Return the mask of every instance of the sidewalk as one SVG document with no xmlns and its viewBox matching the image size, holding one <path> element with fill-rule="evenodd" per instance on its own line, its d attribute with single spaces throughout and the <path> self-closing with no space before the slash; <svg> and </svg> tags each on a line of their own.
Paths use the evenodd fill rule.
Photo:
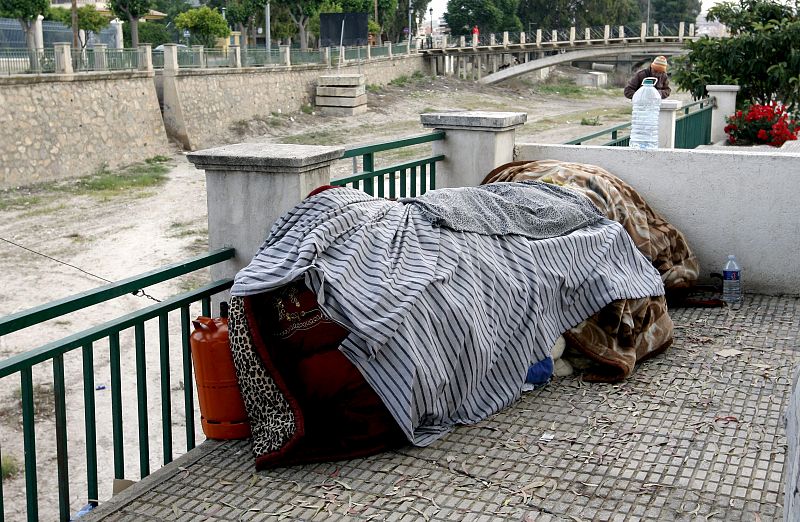
<svg viewBox="0 0 800 522">
<path fill-rule="evenodd" d="M 734 520 L 781 520 L 784 487 L 782 481 L 786 440 L 782 416 L 791 390 L 793 369 L 799 362 L 800 299 L 749 295 L 743 309 L 680 309 L 670 312 L 676 324 L 675 343 L 664 354 L 642 364 L 630 379 L 620 384 L 588 384 L 570 376 L 524 396 L 519 402 L 477 425 L 461 427 L 428 448 L 407 448 L 360 460 L 293 467 L 255 473 L 249 442 L 207 442 L 96 509 L 81 520 L 374 520 L 479 521 Z"/>
</svg>

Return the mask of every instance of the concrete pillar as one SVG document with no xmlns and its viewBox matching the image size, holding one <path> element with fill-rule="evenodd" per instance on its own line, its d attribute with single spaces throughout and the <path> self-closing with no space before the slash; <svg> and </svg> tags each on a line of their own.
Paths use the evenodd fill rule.
<svg viewBox="0 0 800 522">
<path fill-rule="evenodd" d="M 644 22 L 641 25 L 640 40 L 643 44 L 646 40 L 647 32 L 647 24 L 648 23 Z"/>
<path fill-rule="evenodd" d="M 433 155 L 444 154 L 445 158 L 437 168 L 437 188 L 452 187 L 477 186 L 491 170 L 498 166 L 513 160 L 516 127 L 523 125 L 527 117 L 526 113 L 506 112 L 463 111 L 463 112 L 430 113 L 420 115 L 422 124 L 426 128 L 446 130 L 446 139 L 433 142 Z"/>
<path fill-rule="evenodd" d="M 236 144 L 189 153 L 186 158 L 199 169 L 205 170 L 207 196 L 209 249 L 232 247 L 237 251 L 234 258 L 210 268 L 213 280 L 232 277 L 251 260 L 264 240 L 273 223 L 284 213 L 305 198 L 314 188 L 331 183 L 330 164 L 342 156 L 344 149 L 340 147 L 276 144 L 266 147 L 261 144 Z"/>
<path fill-rule="evenodd" d="M 586 28 L 585 30 L 585 34 L 584 38 L 587 42 L 591 41 L 591 30 L 590 28 Z"/>
<path fill-rule="evenodd" d="M 795 370 L 792 384 L 791 393 L 784 417 L 787 443 L 784 473 L 784 521 L 800 520 L 800 370 Z"/>
<path fill-rule="evenodd" d="M 94 62 L 94 70 L 99 71 L 104 71 L 108 69 L 107 48 L 107 44 L 96 43 L 93 48 Z"/>
<path fill-rule="evenodd" d="M 557 42 L 558 40 L 558 34 L 557 30 L 552 30 L 551 33 L 551 42 Z"/>
<path fill-rule="evenodd" d="M 229 68 L 242 68 L 241 55 L 241 48 L 237 45 L 229 45 L 228 50 Z"/>
<path fill-rule="evenodd" d="M 153 71 L 152 54 L 152 48 L 151 44 L 139 44 L 138 50 L 139 70 L 150 72 Z"/>
<path fill-rule="evenodd" d="M 280 45 L 279 47 L 281 55 L 281 61 L 284 66 L 291 66 L 291 62 L 290 45 Z"/>
<path fill-rule="evenodd" d="M 657 23 L 654 23 L 653 25 L 652 32 L 652 36 L 654 37 L 658 37 L 659 35 L 659 27 Z M 663 39 L 660 40 L 663 41 Z"/>
<path fill-rule="evenodd" d="M 477 68 L 477 80 L 480 81 L 482 77 L 482 70 L 483 58 L 480 54 L 475 56 L 475 61 Z"/>
<path fill-rule="evenodd" d="M 610 36 L 610 27 L 609 25 L 605 25 L 604 28 L 604 43 L 608 43 Z"/>
<path fill-rule="evenodd" d="M 498 55 L 494 53 L 491 57 L 491 69 L 492 73 L 496 73 L 498 70 Z"/>
<path fill-rule="evenodd" d="M 541 29 L 537 29 L 536 32 L 536 41 L 535 39 L 536 45 L 537 47 L 541 47 L 542 41 L 542 31 Z"/>
<path fill-rule="evenodd" d="M 55 65 L 55 74 L 71 74 L 73 73 L 71 52 L 69 43 L 54 43 Z"/>
<path fill-rule="evenodd" d="M 418 52 L 420 51 L 421 45 L 422 40 L 418 38 L 416 39 L 415 40 L 415 51 Z M 410 47 L 409 48 L 408 54 L 411 54 Z"/>
<path fill-rule="evenodd" d="M 448 46 L 448 39 L 449 41 L 448 35 L 442 35 L 441 41 L 442 47 L 442 49 L 446 49 Z"/>
<path fill-rule="evenodd" d="M 716 99 L 712 110 L 711 133 L 711 140 L 712 144 L 727 138 L 724 130 L 726 123 L 725 118 L 735 113 L 736 109 L 736 101 L 737 93 L 741 88 L 737 85 L 706 85 L 709 97 L 715 97 Z"/>
<path fill-rule="evenodd" d="M 117 49 L 123 49 L 124 47 L 123 26 L 123 22 L 116 18 L 109 23 L 115 28 L 115 45 Z"/>
<path fill-rule="evenodd" d="M 689 35 L 690 37 L 694 37 L 695 35 L 695 25 L 694 23 L 690 23 L 689 26 Z"/>
<path fill-rule="evenodd" d="M 179 68 L 177 54 L 177 44 L 164 44 L 164 69 L 165 73 L 171 73 L 173 76 Z"/>
<path fill-rule="evenodd" d="M 659 131 L 658 148 L 675 148 L 675 134 L 676 122 L 678 111 L 682 108 L 683 104 L 681 100 L 662 100 L 659 115 Z"/>
<path fill-rule="evenodd" d="M 366 60 L 371 60 L 371 47 L 373 46 L 368 45 L 365 47 L 366 51 Z"/>
<path fill-rule="evenodd" d="M 42 21 L 44 17 L 39 14 L 34 22 L 34 44 L 36 49 L 44 49 L 43 36 L 43 30 Z"/>
<path fill-rule="evenodd" d="M 387 47 L 388 57 L 393 57 L 393 53 L 392 44 L 391 42 L 387 42 Z"/>
<path fill-rule="evenodd" d="M 476 48 L 477 47 L 479 42 L 479 38 L 478 34 L 473 33 L 471 36 L 472 36 L 472 39 L 471 44 L 473 48 Z"/>
<path fill-rule="evenodd" d="M 502 45 L 506 48 L 508 47 L 509 43 L 509 36 L 508 31 L 504 31 L 502 35 Z"/>
<path fill-rule="evenodd" d="M 193 57 L 193 62 L 197 67 L 202 68 L 206 68 L 204 48 L 202 45 L 192 45 L 191 49 Z"/>
<path fill-rule="evenodd" d="M 329 47 L 325 47 L 320 49 L 320 59 L 321 63 L 327 66 L 331 66 L 331 48 Z"/>
<path fill-rule="evenodd" d="M 570 27 L 569 34 L 569 43 L 574 46 L 576 32 L 575 27 Z"/>
<path fill-rule="evenodd" d="M 494 46 L 496 43 L 496 37 L 494 33 L 491 33 L 490 36 L 489 46 Z"/>
<path fill-rule="evenodd" d="M 684 38 L 685 28 L 685 23 L 683 22 L 679 22 L 679 26 L 678 33 L 679 42 L 683 42 Z"/>
<path fill-rule="evenodd" d="M 237 31 L 232 31 L 230 37 L 232 43 L 230 45 L 239 47 L 240 46 L 240 42 L 241 32 Z"/>
<path fill-rule="evenodd" d="M 521 32 L 519 37 L 520 39 L 520 44 L 525 44 L 527 41 L 526 33 L 525 32 Z"/>
<path fill-rule="evenodd" d="M 619 38 L 624 40 L 625 36 L 625 32 L 623 24 L 618 27 L 618 34 Z"/>
<path fill-rule="evenodd" d="M 461 48 L 465 48 L 466 46 L 466 37 L 462 35 L 459 39 L 459 47 Z"/>
</svg>

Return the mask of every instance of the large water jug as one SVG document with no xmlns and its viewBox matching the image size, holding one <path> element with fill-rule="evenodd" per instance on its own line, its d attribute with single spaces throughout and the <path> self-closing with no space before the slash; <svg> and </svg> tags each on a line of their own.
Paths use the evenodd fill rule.
<svg viewBox="0 0 800 522">
<path fill-rule="evenodd" d="M 658 125 L 661 97 L 655 86 L 657 81 L 656 77 L 648 77 L 643 80 L 642 85 L 635 93 L 633 97 L 632 122 L 629 147 L 647 149 L 654 149 L 658 147 Z"/>
</svg>

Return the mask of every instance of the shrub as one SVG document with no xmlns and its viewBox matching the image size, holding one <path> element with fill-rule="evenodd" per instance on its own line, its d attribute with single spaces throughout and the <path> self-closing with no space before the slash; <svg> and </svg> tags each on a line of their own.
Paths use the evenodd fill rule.
<svg viewBox="0 0 800 522">
<path fill-rule="evenodd" d="M 791 119 L 784 105 L 773 102 L 765 105 L 757 104 L 751 105 L 744 110 L 740 110 L 726 118 L 727 125 L 724 130 L 728 136 L 728 143 L 738 145 L 767 144 L 778 147 L 788 140 L 796 140 L 800 125 L 797 121 Z"/>
</svg>

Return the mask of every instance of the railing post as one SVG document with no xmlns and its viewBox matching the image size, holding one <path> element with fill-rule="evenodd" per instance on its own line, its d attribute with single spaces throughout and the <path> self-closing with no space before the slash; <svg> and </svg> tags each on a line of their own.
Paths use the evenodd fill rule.
<svg viewBox="0 0 800 522">
<path fill-rule="evenodd" d="M 441 43 L 442 45 L 442 49 L 446 49 L 448 46 L 448 39 L 449 41 L 448 35 L 442 35 Z"/>
<path fill-rule="evenodd" d="M 237 45 L 229 45 L 228 50 L 229 68 L 242 68 L 241 53 L 241 48 Z"/>
<path fill-rule="evenodd" d="M 726 134 L 723 129 L 726 125 L 726 117 L 735 113 L 737 93 L 741 88 L 737 85 L 707 85 L 706 87 L 709 97 L 715 97 L 715 102 L 712 110 L 711 125 L 711 142 L 715 143 L 726 138 Z"/>
<path fill-rule="evenodd" d="M 496 37 L 494 33 L 491 33 L 490 36 L 490 40 L 489 44 L 493 47 L 496 43 Z"/>
<path fill-rule="evenodd" d="M 164 73 L 170 74 L 174 76 L 179 68 L 178 59 L 178 54 L 177 56 L 178 49 L 176 44 L 164 44 Z"/>
<path fill-rule="evenodd" d="M 205 68 L 205 56 L 204 49 L 202 45 L 192 45 L 191 48 L 193 55 L 193 63 L 197 64 L 198 68 Z"/>
<path fill-rule="evenodd" d="M 604 43 L 607 44 L 608 44 L 610 37 L 610 27 L 609 25 L 605 25 L 604 28 Z"/>
<path fill-rule="evenodd" d="M 575 40 L 575 36 L 576 32 L 575 27 L 570 27 L 569 34 L 569 42 L 571 46 L 574 46 Z"/>
<path fill-rule="evenodd" d="M 652 34 L 655 38 L 659 37 L 659 27 L 658 23 L 654 23 L 653 26 L 653 34 Z M 662 41 L 663 41 L 663 39 L 659 40 Z"/>
<path fill-rule="evenodd" d="M 554 43 L 558 41 L 558 31 L 556 30 L 552 30 L 551 33 L 551 42 Z"/>
<path fill-rule="evenodd" d="M 689 26 L 689 35 L 690 37 L 694 37 L 695 35 L 695 25 L 694 23 L 690 23 Z"/>
<path fill-rule="evenodd" d="M 123 22 L 116 18 L 109 23 L 115 28 L 115 49 L 124 49 L 123 28 Z"/>
<path fill-rule="evenodd" d="M 504 31 L 502 34 L 502 45 L 506 48 L 508 47 L 509 43 L 509 35 L 508 31 Z"/>
<path fill-rule="evenodd" d="M 42 22 L 44 17 L 42 15 L 38 15 L 35 20 L 33 28 L 34 34 L 34 45 L 37 50 L 44 48 L 43 37 L 43 27 Z"/>
<path fill-rule="evenodd" d="M 659 129 L 658 148 L 675 148 L 675 134 L 677 114 L 682 107 L 683 103 L 679 100 L 661 100 L 659 116 Z"/>
<path fill-rule="evenodd" d="M 585 34 L 584 38 L 587 43 L 591 41 L 591 28 L 586 27 L 584 32 Z"/>
<path fill-rule="evenodd" d="M 678 35 L 679 42 L 683 42 L 684 38 L 685 27 L 685 23 L 683 22 L 679 22 Z"/>
<path fill-rule="evenodd" d="M 366 48 L 366 60 L 371 60 L 371 45 L 367 45 Z"/>
<path fill-rule="evenodd" d="M 520 35 L 520 44 L 526 44 L 527 42 L 527 36 L 525 32 L 521 32 Z"/>
<path fill-rule="evenodd" d="M 73 72 L 71 52 L 69 43 L 54 43 L 55 65 L 55 73 L 60 74 L 72 74 Z"/>
<path fill-rule="evenodd" d="M 138 48 L 138 59 L 139 61 L 138 66 L 139 70 L 150 72 L 153 71 L 152 56 L 152 48 L 151 44 L 140 44 Z"/>
<path fill-rule="evenodd" d="M 94 70 L 99 71 L 104 71 L 108 69 L 108 63 L 107 44 L 95 44 L 93 48 L 94 64 Z"/>
<path fill-rule="evenodd" d="M 321 59 L 321 63 L 325 65 L 327 67 L 331 66 L 331 48 L 329 47 L 325 47 L 320 49 Z"/>
<path fill-rule="evenodd" d="M 473 33 L 471 36 L 472 36 L 472 39 L 471 44 L 473 48 L 475 48 L 479 45 L 478 44 L 479 39 L 478 34 Z"/>
<path fill-rule="evenodd" d="M 619 25 L 618 28 L 619 38 L 623 40 L 625 39 L 625 30 L 623 25 Z"/>
<path fill-rule="evenodd" d="M 282 64 L 285 66 L 291 66 L 290 45 L 280 45 L 280 49 L 282 60 Z"/>
<path fill-rule="evenodd" d="M 526 114 L 515 112 L 495 112 L 466 111 L 462 112 L 430 113 L 420 115 L 422 125 L 427 128 L 446 130 L 446 139 L 433 142 L 433 155 L 444 154 L 445 158 L 437 169 L 437 188 L 454 187 L 477 186 L 490 171 L 498 166 L 513 160 L 516 127 L 523 125 L 526 120 Z"/>
<path fill-rule="evenodd" d="M 459 37 L 459 47 L 461 48 L 465 48 L 466 46 L 466 37 L 462 35 L 462 36 Z"/>
<path fill-rule="evenodd" d="M 536 32 L 536 45 L 537 47 L 541 47 L 542 41 L 542 31 L 541 29 L 537 29 Z"/>
<path fill-rule="evenodd" d="M 344 149 L 340 147 L 276 144 L 265 147 L 261 144 L 236 144 L 189 153 L 186 158 L 199 169 L 205 170 L 207 196 L 209 249 L 227 246 L 235 247 L 235 258 L 211 267 L 212 280 L 233 276 L 250 261 L 264 240 L 266 233 L 277 218 L 307 196 L 313 189 L 330 183 L 330 164 L 342 156 Z"/>
<path fill-rule="evenodd" d="M 641 25 L 640 41 L 643 43 L 646 42 L 647 30 L 647 23 L 643 22 Z"/>
</svg>

